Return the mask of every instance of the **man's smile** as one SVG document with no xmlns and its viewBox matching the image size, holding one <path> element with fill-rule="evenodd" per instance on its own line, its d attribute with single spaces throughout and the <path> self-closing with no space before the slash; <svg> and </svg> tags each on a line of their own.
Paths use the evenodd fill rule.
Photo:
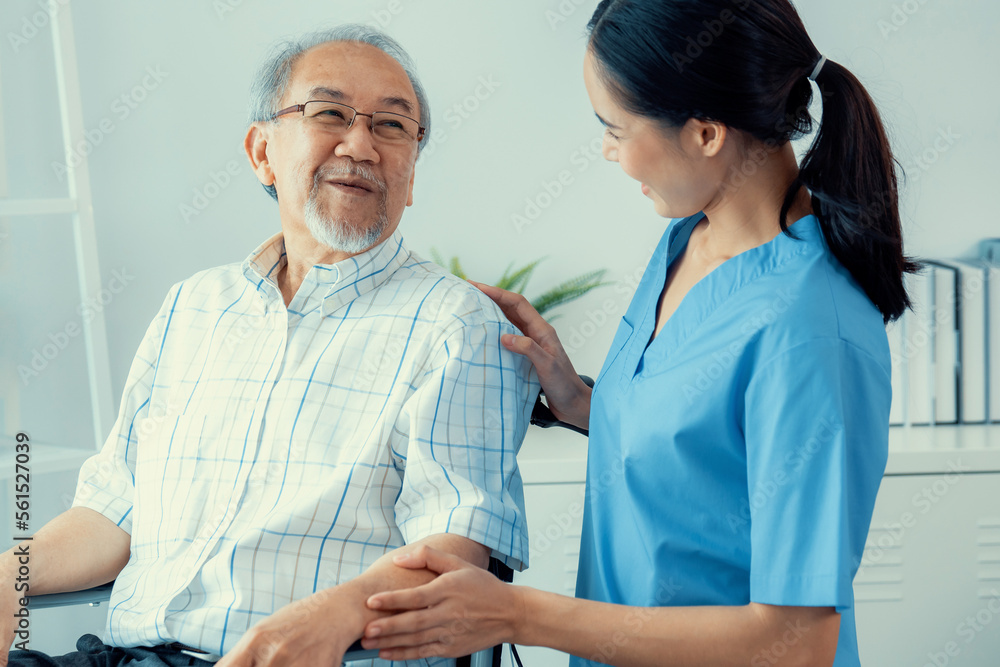
<svg viewBox="0 0 1000 667">
<path fill-rule="evenodd" d="M 374 183 L 366 179 L 355 176 L 346 175 L 337 177 L 327 180 L 326 182 L 342 192 L 359 196 L 375 192 L 377 188 Z"/>
</svg>

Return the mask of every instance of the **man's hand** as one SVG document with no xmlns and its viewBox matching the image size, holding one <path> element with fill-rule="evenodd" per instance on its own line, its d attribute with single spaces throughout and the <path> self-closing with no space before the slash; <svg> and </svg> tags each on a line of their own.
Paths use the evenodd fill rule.
<svg viewBox="0 0 1000 667">
<path fill-rule="evenodd" d="M 361 637 L 364 627 L 364 594 L 349 583 L 327 589 L 287 605 L 252 628 L 226 656 L 217 663 L 217 667 L 338 667 L 342 662 L 344 654 L 353 642 Z"/>
<path fill-rule="evenodd" d="M 425 568 L 416 568 L 411 564 L 402 567 L 393 562 L 394 556 L 413 551 L 424 545 L 431 546 L 484 568 L 488 562 L 489 550 L 468 538 L 446 534 L 436 534 L 399 548 L 384 555 L 359 577 L 285 606 L 253 627 L 216 667 L 338 667 L 347 649 L 362 636 L 367 623 L 388 616 L 389 612 L 372 610 L 366 604 L 367 599 L 375 593 L 419 586 L 433 579 L 437 575 Z"/>
<path fill-rule="evenodd" d="M 415 588 L 381 593 L 370 597 L 367 602 L 370 609 L 394 611 L 396 615 L 369 623 L 365 630 L 364 648 L 380 648 L 380 659 L 397 661 L 418 659 L 432 656 L 459 657 L 512 640 L 516 627 L 523 617 L 523 604 L 520 599 L 520 588 L 504 583 L 491 574 L 449 554 L 427 547 L 422 547 L 415 551 L 397 556 L 394 560 L 401 567 L 427 569 L 440 575 L 430 583 Z"/>
</svg>

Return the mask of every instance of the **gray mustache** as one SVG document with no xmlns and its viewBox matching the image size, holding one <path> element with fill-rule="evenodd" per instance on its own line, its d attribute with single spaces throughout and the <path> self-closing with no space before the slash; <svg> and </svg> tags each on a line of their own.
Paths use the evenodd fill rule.
<svg viewBox="0 0 1000 667">
<path fill-rule="evenodd" d="M 353 176 L 362 178 L 370 182 L 377 187 L 380 193 L 384 195 L 387 191 L 387 186 L 384 180 L 377 175 L 371 168 L 365 165 L 357 163 L 347 163 L 324 167 L 318 170 L 314 178 L 314 187 L 318 187 L 319 183 L 330 179 L 337 176 Z"/>
</svg>

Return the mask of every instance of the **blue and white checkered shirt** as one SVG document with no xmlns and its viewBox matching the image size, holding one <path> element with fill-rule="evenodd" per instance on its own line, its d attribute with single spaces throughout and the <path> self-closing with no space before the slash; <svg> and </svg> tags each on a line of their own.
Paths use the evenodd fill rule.
<svg viewBox="0 0 1000 667">
<path fill-rule="evenodd" d="M 83 464 L 74 504 L 98 511 L 131 534 L 131 558 L 117 580 L 110 603 L 105 642 L 120 646 L 153 645 L 176 641 L 217 654 L 227 653 L 250 627 L 288 603 L 358 576 L 383 554 L 399 546 L 440 532 L 460 535 L 481 543 L 516 570 L 524 567 L 528 554 L 522 487 L 515 461 L 538 385 L 527 360 L 502 348 L 500 335 L 517 332 L 492 302 L 472 286 L 406 250 L 399 233 L 367 252 L 333 265 L 313 265 L 287 309 L 274 277 L 286 260 L 282 235 L 276 235 L 242 263 L 206 270 L 173 287 L 141 343 L 128 376 L 117 422 L 101 452 Z"/>
</svg>

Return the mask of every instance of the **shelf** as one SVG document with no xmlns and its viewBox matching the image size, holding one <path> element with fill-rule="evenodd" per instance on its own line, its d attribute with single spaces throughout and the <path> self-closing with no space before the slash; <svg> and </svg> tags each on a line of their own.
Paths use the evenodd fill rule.
<svg viewBox="0 0 1000 667">
<path fill-rule="evenodd" d="M 890 427 L 889 454 L 885 475 L 941 474 L 953 472 L 973 473 L 1000 472 L 1000 424 L 983 425 L 949 425 L 930 427 Z M 580 435 L 560 428 L 542 429 L 534 426 L 529 429 L 518 458 L 524 484 L 567 483 L 579 483 L 585 481 L 588 439 Z"/>
<path fill-rule="evenodd" d="M 896 427 L 890 427 L 889 454 L 886 475 L 929 474 L 956 472 L 976 473 L 987 472 L 1000 472 L 1000 424 L 976 425 L 959 425 Z"/>
<path fill-rule="evenodd" d="M 937 474 L 951 472 L 1000 472 L 1000 424 L 923 427 L 890 427 L 890 452 L 886 475 L 923 474 Z M 566 429 L 530 427 L 518 457 L 524 484 L 579 483 L 585 481 L 588 439 Z M 30 467 L 33 474 L 78 470 L 84 461 L 94 454 L 94 450 L 32 442 Z M 0 480 L 11 479 L 14 473 L 14 439 L 4 438 L 0 442 Z"/>
<path fill-rule="evenodd" d="M 78 471 L 85 460 L 97 452 L 93 449 L 75 448 L 53 445 L 31 441 L 30 460 L 28 466 L 33 477 L 38 475 L 57 472 Z M 6 436 L 0 439 L 0 483 L 14 478 L 15 473 L 15 447 L 16 441 Z"/>
</svg>

